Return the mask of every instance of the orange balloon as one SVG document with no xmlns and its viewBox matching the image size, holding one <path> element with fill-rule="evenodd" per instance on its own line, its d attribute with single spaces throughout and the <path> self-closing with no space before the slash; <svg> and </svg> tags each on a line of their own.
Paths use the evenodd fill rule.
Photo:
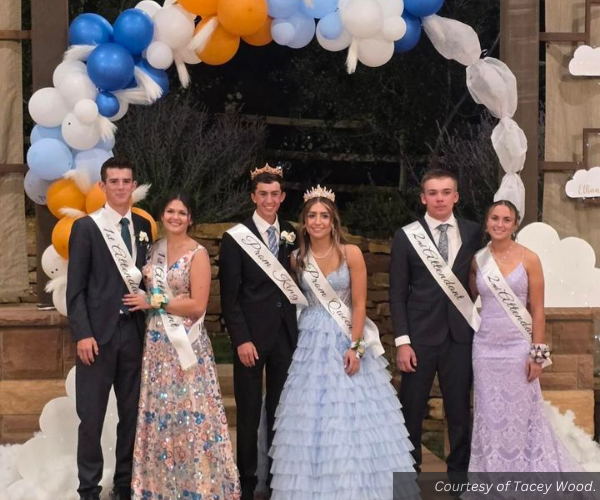
<svg viewBox="0 0 600 500">
<path fill-rule="evenodd" d="M 197 56 L 201 59 L 203 63 L 211 65 L 220 65 L 225 63 L 232 59 L 238 50 L 240 42 L 240 37 L 236 35 L 231 34 L 219 24 L 202 52 L 196 52 Z M 201 21 L 196 28 L 196 33 L 211 19 L 208 18 Z"/>
<path fill-rule="evenodd" d="M 185 10 L 191 13 L 198 15 L 202 17 L 212 16 L 216 15 L 217 11 L 217 6 L 218 0 L 178 0 L 178 4 L 182 6 Z"/>
<path fill-rule="evenodd" d="M 100 186 L 100 182 L 96 182 L 87 194 L 85 202 L 85 210 L 88 214 L 94 212 L 103 207 L 106 202 L 106 195 Z"/>
<path fill-rule="evenodd" d="M 158 228 L 156 222 L 150 214 L 144 210 L 138 207 L 132 207 L 131 211 L 136 214 L 146 219 L 150 222 L 153 242 L 158 239 Z"/>
<path fill-rule="evenodd" d="M 51 240 L 54 247 L 58 254 L 65 259 L 69 259 L 69 250 L 68 248 L 71 231 L 74 223 L 76 219 L 69 217 L 62 217 L 53 228 Z"/>
<path fill-rule="evenodd" d="M 59 179 L 50 185 L 47 192 L 47 205 L 49 210 L 56 218 L 60 219 L 65 216 L 60 213 L 60 209 L 64 207 L 72 208 L 85 211 L 86 196 L 80 190 L 75 182 L 71 179 Z"/>
<path fill-rule="evenodd" d="M 254 46 L 263 46 L 269 44 L 273 39 L 271 33 L 272 18 L 268 17 L 267 19 L 261 28 L 257 32 L 250 35 L 243 36 L 242 39 L 247 43 Z"/>
<path fill-rule="evenodd" d="M 240 36 L 253 34 L 260 30 L 267 18 L 267 4 L 266 0 L 218 0 L 218 10 L 217 14 L 220 22 L 227 31 Z"/>
</svg>

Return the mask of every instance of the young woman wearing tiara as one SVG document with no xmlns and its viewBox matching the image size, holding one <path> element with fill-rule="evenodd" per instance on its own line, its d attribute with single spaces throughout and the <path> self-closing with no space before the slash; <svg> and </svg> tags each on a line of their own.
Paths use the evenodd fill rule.
<svg viewBox="0 0 600 500">
<path fill-rule="evenodd" d="M 392 499 L 393 473 L 414 471 L 410 444 L 397 396 L 392 386 L 376 328 L 366 317 L 367 274 L 364 258 L 358 246 L 347 244 L 341 232 L 341 223 L 333 192 L 318 186 L 305 194 L 299 232 L 299 250 L 292 255 L 292 268 L 310 305 L 302 311 L 299 320 L 299 340 L 277 410 L 275 426 L 276 432 L 270 452 L 272 459 L 272 500 L 388 500 Z"/>
</svg>

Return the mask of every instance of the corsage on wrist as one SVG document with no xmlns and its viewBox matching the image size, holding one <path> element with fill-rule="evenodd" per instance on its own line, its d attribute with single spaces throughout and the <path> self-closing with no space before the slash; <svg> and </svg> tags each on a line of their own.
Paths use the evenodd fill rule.
<svg viewBox="0 0 600 500">
<path fill-rule="evenodd" d="M 530 356 L 533 361 L 538 364 L 543 364 L 550 359 L 550 350 L 547 344 L 540 344 L 532 343 L 530 349 Z"/>
<path fill-rule="evenodd" d="M 356 356 L 359 360 L 360 359 L 364 356 L 366 348 L 366 343 L 364 339 L 365 338 L 361 338 L 356 341 L 353 341 L 350 346 L 350 349 L 355 351 Z"/>
<path fill-rule="evenodd" d="M 169 302 L 169 298 L 165 295 L 161 289 L 157 288 L 152 288 L 150 291 L 150 295 L 146 298 L 151 307 L 157 310 L 156 313 L 165 313 L 165 308 Z"/>
</svg>

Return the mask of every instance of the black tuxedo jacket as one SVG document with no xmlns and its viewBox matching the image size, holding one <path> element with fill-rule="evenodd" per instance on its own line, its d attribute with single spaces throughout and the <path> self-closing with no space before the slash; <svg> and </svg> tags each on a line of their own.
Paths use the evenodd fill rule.
<svg viewBox="0 0 600 500">
<path fill-rule="evenodd" d="M 465 319 L 443 291 L 428 270 L 409 241 L 407 235 L 402 229 L 397 229 L 393 240 L 390 273 L 390 305 L 393 329 L 395 336 L 409 335 L 411 343 L 428 346 L 436 346 L 441 344 L 449 333 L 457 343 L 472 343 L 473 331 Z M 468 292 L 470 267 L 474 255 L 482 246 L 482 234 L 480 225 L 474 222 L 456 218 L 461 237 L 461 246 L 452 267 L 453 272 Z M 425 229 L 430 238 L 434 241 L 424 217 L 417 220 Z"/>
<path fill-rule="evenodd" d="M 99 345 L 105 344 L 111 339 L 118 321 L 123 295 L 129 292 L 107 247 L 104 239 L 96 223 L 88 216 L 77 220 L 73 226 L 69 241 L 69 252 L 67 294 L 67 308 L 74 341 L 93 336 Z M 132 212 L 134 232 L 134 243 L 137 247 L 136 265 L 141 271 L 146 259 L 147 243 L 141 243 L 137 235 L 143 230 L 151 240 L 151 225 L 146 219 Z M 142 311 L 134 313 L 140 325 L 140 334 L 143 335 L 145 328 L 145 318 Z"/>
<path fill-rule="evenodd" d="M 282 334 L 281 323 L 283 321 L 293 346 L 297 344 L 296 306 L 290 303 L 283 293 L 228 233 L 224 233 L 220 248 L 219 269 L 221 304 L 224 320 L 234 348 L 246 342 L 253 342 L 258 351 L 268 351 L 276 344 L 277 336 Z M 278 259 L 285 269 L 290 273 L 290 255 L 296 246 L 285 244 L 279 246 Z M 263 242 L 262 238 L 252 219 L 251 217 L 242 223 Z M 280 220 L 280 231 L 294 232 L 294 228 L 286 221 Z"/>
</svg>

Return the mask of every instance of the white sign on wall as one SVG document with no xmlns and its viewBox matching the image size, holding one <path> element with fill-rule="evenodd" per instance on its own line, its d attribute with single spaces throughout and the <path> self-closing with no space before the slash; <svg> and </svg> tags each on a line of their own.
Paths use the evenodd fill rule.
<svg viewBox="0 0 600 500">
<path fill-rule="evenodd" d="M 568 197 L 575 198 L 600 198 L 600 167 L 596 166 L 588 170 L 577 170 L 572 178 L 566 183 L 565 190 Z"/>
</svg>

